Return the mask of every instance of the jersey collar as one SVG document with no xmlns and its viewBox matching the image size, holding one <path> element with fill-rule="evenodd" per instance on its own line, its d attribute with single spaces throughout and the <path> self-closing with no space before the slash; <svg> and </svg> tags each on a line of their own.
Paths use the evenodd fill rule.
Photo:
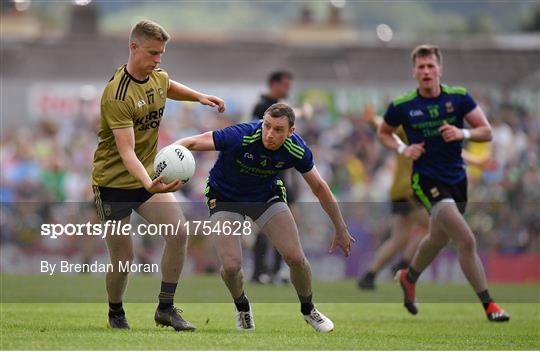
<svg viewBox="0 0 540 352">
<path fill-rule="evenodd" d="M 138 80 L 131 75 L 127 70 L 127 65 L 124 66 L 124 71 L 128 76 L 131 80 L 139 84 L 143 84 L 149 81 L 149 76 L 144 80 Z"/>
<path fill-rule="evenodd" d="M 440 94 L 438 96 L 434 97 L 426 97 L 422 95 L 421 94 L 419 88 L 416 89 L 417 94 L 421 99 L 430 100 L 436 100 L 440 98 L 443 94 L 443 85 L 441 84 L 439 85 L 440 89 Z"/>
</svg>

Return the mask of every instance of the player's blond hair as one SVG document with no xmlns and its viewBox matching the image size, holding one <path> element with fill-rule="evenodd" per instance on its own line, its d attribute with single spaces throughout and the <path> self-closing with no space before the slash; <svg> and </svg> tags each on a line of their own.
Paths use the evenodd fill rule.
<svg viewBox="0 0 540 352">
<path fill-rule="evenodd" d="M 161 25 L 149 20 L 141 20 L 133 26 L 129 38 L 129 43 L 135 42 L 139 44 L 141 40 L 147 40 L 152 39 L 157 40 L 163 42 L 167 42 L 170 38 L 170 36 Z"/>
<path fill-rule="evenodd" d="M 440 50 L 437 46 L 428 44 L 424 44 L 417 46 L 412 52 L 411 57 L 413 66 L 415 65 L 415 61 L 417 57 L 428 57 L 432 55 L 436 55 L 435 56 L 439 65 L 442 65 L 442 60 L 443 60 L 441 51 Z"/>
</svg>

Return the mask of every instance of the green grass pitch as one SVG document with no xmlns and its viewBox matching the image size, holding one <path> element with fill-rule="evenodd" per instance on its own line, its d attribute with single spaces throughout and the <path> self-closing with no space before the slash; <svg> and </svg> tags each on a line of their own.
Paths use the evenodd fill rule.
<svg viewBox="0 0 540 352">
<path fill-rule="evenodd" d="M 25 279 L 2 276 L 2 303 L 0 307 L 1 349 L 48 349 L 71 350 L 75 349 L 162 350 L 172 349 L 179 350 L 258 350 L 262 349 L 309 350 L 407 349 L 486 350 L 540 350 L 540 305 L 537 298 L 526 303 L 503 303 L 512 316 L 510 323 L 496 324 L 488 323 L 479 303 L 422 303 L 418 317 L 409 315 L 399 302 L 399 289 L 393 284 L 381 284 L 377 293 L 365 293 L 357 290 L 352 280 L 329 283 L 315 283 L 315 298 L 318 289 L 325 298 L 325 290 L 341 293 L 342 303 L 330 303 L 327 299 L 316 305 L 335 322 L 335 330 L 328 334 L 319 334 L 303 322 L 297 303 L 277 303 L 256 299 L 269 292 L 273 297 L 282 294 L 283 302 L 292 302 L 292 286 L 272 287 L 248 285 L 246 291 L 253 302 L 253 309 L 257 330 L 252 333 L 237 333 L 234 324 L 234 309 L 232 303 L 206 302 L 177 303 L 184 311 L 184 317 L 196 325 L 198 329 L 195 333 L 178 333 L 169 328 L 158 328 L 153 323 L 154 303 L 124 303 L 132 331 L 112 331 L 106 327 L 107 303 L 37 303 L 13 303 L 18 292 L 21 297 L 20 301 L 37 302 L 36 297 L 23 290 Z M 160 279 L 133 277 L 128 288 L 128 301 L 133 302 L 144 295 L 138 290 L 155 292 Z M 198 292 L 203 297 L 208 294 L 209 282 L 215 283 L 215 278 L 190 278 L 182 281 L 177 298 L 185 291 Z M 419 286 L 419 297 L 444 291 L 450 294 L 471 290 L 467 285 L 424 285 Z M 528 292 L 529 299 L 538 293 L 538 285 L 494 285 L 492 291 L 503 294 L 513 288 L 514 292 Z M 103 281 L 100 277 L 78 276 L 69 280 Z M 103 302 L 104 289 L 102 284 L 94 290 L 101 293 Z M 220 294 L 225 290 L 224 286 L 214 287 Z M 374 303 L 379 295 L 385 303 Z M 82 287 L 86 291 L 94 289 L 90 286 Z M 356 302 L 348 297 L 361 297 Z M 33 294 L 39 295 L 39 289 Z"/>
</svg>

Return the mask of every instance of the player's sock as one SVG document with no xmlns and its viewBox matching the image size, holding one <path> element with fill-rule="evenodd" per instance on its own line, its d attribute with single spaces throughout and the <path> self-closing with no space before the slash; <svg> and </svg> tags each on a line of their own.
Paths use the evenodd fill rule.
<svg viewBox="0 0 540 352">
<path fill-rule="evenodd" d="M 239 297 L 234 299 L 234 303 L 236 307 L 239 312 L 249 312 L 250 309 L 249 302 L 248 298 L 246 297 L 244 292 L 242 292 L 242 293 Z"/>
<path fill-rule="evenodd" d="M 159 298 L 159 302 L 158 309 L 160 310 L 164 310 L 173 306 L 174 297 L 177 286 L 177 283 L 169 283 L 161 281 L 161 289 L 160 293 L 158 297 Z"/>
<path fill-rule="evenodd" d="M 301 305 L 301 311 L 303 315 L 309 315 L 314 307 L 313 303 L 312 302 L 312 294 L 308 295 L 310 296 L 302 296 L 298 295 Z"/>
<path fill-rule="evenodd" d="M 109 301 L 109 316 L 125 315 L 125 313 L 123 309 L 123 305 L 122 301 L 118 303 L 114 303 Z"/>
<path fill-rule="evenodd" d="M 407 281 L 414 284 L 418 279 L 420 275 L 420 273 L 414 270 L 410 264 L 408 267 L 407 277 Z"/>
<path fill-rule="evenodd" d="M 478 292 L 477 295 L 482 303 L 483 306 L 486 311 L 488 309 L 489 303 L 493 301 L 489 294 L 488 290 L 483 290 L 485 291 Z"/>
<path fill-rule="evenodd" d="M 391 272 L 395 274 L 398 270 L 405 269 L 409 266 L 410 263 L 406 260 L 402 259 L 400 261 L 391 267 Z"/>
</svg>

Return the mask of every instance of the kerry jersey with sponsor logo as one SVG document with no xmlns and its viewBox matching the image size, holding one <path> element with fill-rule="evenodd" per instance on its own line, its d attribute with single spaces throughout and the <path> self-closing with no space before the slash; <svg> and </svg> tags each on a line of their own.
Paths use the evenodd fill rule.
<svg viewBox="0 0 540 352">
<path fill-rule="evenodd" d="M 130 174 L 124 165 L 118 150 L 112 130 L 121 128 L 132 127 L 134 131 L 135 141 L 135 153 L 152 178 L 154 174 L 153 161 L 157 151 L 158 129 L 163 115 L 169 82 L 168 74 L 160 69 L 154 70 L 145 81 L 141 81 L 136 79 L 128 73 L 124 64 L 115 73 L 105 88 L 101 100 L 101 107 L 100 126 L 98 134 L 98 145 L 94 155 L 92 178 L 93 184 L 104 187 L 128 189 L 141 188 L 142 184 Z"/>
<path fill-rule="evenodd" d="M 209 183 L 210 187 L 231 201 L 242 202 L 266 202 L 273 194 L 276 184 L 281 184 L 278 174 L 282 171 L 293 167 L 301 173 L 306 173 L 314 167 L 312 152 L 298 134 L 293 133 L 278 150 L 272 151 L 265 148 L 262 142 L 262 121 L 234 125 L 212 133 L 216 150 L 220 151 L 218 159 L 210 172 Z"/>
<path fill-rule="evenodd" d="M 444 121 L 459 128 L 464 128 L 464 116 L 473 110 L 477 105 L 465 88 L 442 85 L 440 96 L 433 98 L 424 98 L 415 90 L 397 98 L 389 105 L 384 117 L 385 122 L 394 127 L 402 125 L 406 133 L 409 144 L 414 144 L 424 142 L 425 153 L 417 160 L 413 162 L 413 171 L 451 185 L 458 183 L 466 177 L 466 172 L 461 154 L 462 150 L 462 141 L 456 141 L 447 143 L 443 139 L 438 129 L 443 125 Z"/>
</svg>

